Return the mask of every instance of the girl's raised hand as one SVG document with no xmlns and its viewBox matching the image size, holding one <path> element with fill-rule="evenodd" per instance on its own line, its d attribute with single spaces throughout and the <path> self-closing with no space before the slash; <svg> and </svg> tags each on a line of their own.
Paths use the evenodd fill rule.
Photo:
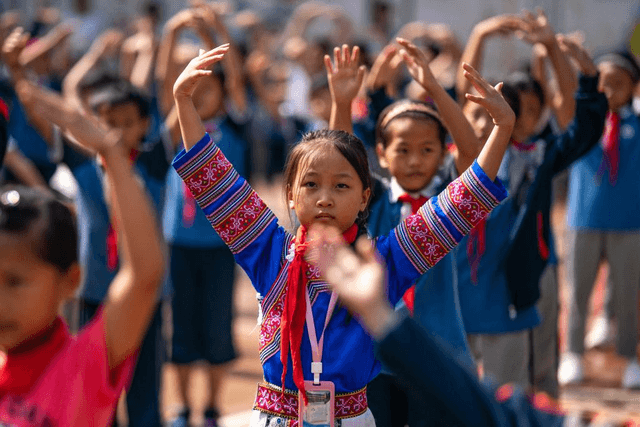
<svg viewBox="0 0 640 427">
<path fill-rule="evenodd" d="M 207 52 L 201 50 L 200 54 L 189 62 L 189 63 L 178 77 L 173 88 L 173 93 L 175 98 L 182 97 L 190 99 L 198 83 L 202 77 L 212 75 L 213 71 L 208 68 L 215 63 L 221 60 L 229 49 L 229 43 L 217 47 Z"/>
<path fill-rule="evenodd" d="M 25 32 L 20 26 L 11 32 L 2 45 L 2 59 L 10 69 L 14 69 L 20 67 L 19 57 L 22 51 L 23 51 L 30 36 L 29 33 Z"/>
<path fill-rule="evenodd" d="M 516 15 L 506 14 L 491 17 L 477 24 L 474 30 L 475 31 L 484 36 L 491 36 L 495 35 L 508 36 L 519 30 L 522 30 L 523 26 L 522 18 Z"/>
<path fill-rule="evenodd" d="M 425 89 L 429 91 L 436 85 L 438 84 L 429 67 L 429 60 L 424 52 L 412 43 L 405 39 L 401 38 L 397 38 L 396 41 L 402 48 L 399 53 L 412 77 Z"/>
<path fill-rule="evenodd" d="M 397 51 L 396 47 L 393 45 L 387 45 L 378 56 L 371 68 L 366 83 L 368 90 L 374 91 L 383 88 L 389 87 L 393 82 L 397 74 L 398 66 L 394 66 L 393 61 Z"/>
<path fill-rule="evenodd" d="M 515 114 L 502 95 L 501 91 L 503 83 L 499 83 L 494 87 L 489 84 L 471 65 L 463 62 L 464 76 L 474 87 L 480 96 L 474 95 L 469 93 L 465 94 L 465 98 L 480 105 L 486 109 L 492 118 L 495 126 L 508 126 L 513 127 L 515 120 Z"/>
<path fill-rule="evenodd" d="M 598 71 L 590 55 L 579 40 L 579 37 L 574 35 L 567 36 L 559 34 L 556 37 L 558 43 L 562 51 L 574 59 L 580 68 L 581 73 L 587 76 L 596 76 Z"/>
<path fill-rule="evenodd" d="M 540 43 L 546 46 L 555 43 L 555 32 L 551 26 L 548 18 L 542 9 L 538 8 L 535 15 L 529 11 L 525 10 L 522 16 L 522 29 L 516 31 L 516 35 L 521 39 L 532 44 Z"/>
<path fill-rule="evenodd" d="M 350 53 L 349 46 L 345 44 L 342 48 L 334 47 L 334 60 L 333 64 L 328 54 L 324 56 L 324 60 L 327 73 L 329 87 L 333 102 L 339 105 L 346 104 L 350 104 L 357 95 L 363 82 L 366 68 L 364 65 L 359 65 L 360 59 L 360 47 L 354 46 Z"/>
</svg>

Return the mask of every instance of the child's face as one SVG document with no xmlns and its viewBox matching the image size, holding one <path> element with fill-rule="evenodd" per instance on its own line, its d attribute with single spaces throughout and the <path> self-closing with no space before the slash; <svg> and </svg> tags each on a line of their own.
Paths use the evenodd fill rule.
<svg viewBox="0 0 640 427">
<path fill-rule="evenodd" d="M 426 187 L 435 175 L 444 157 L 445 152 L 442 143 L 439 138 L 438 126 L 432 121 L 407 117 L 402 117 L 391 120 L 386 129 L 388 143 L 385 147 L 378 143 L 377 150 L 380 165 L 388 170 L 391 175 L 396 178 L 399 185 L 407 192 L 417 192 Z"/>
<path fill-rule="evenodd" d="M 310 107 L 314 116 L 326 122 L 329 122 L 331 110 L 331 104 L 332 104 L 330 92 L 328 88 L 324 88 L 314 93 L 310 100 Z"/>
<path fill-rule="evenodd" d="M 512 136 L 517 141 L 523 142 L 533 136 L 542 113 L 542 106 L 538 97 L 532 92 L 519 92 L 520 106 L 520 114 L 515 124 Z"/>
<path fill-rule="evenodd" d="M 202 120 L 208 120 L 217 116 L 220 112 L 223 106 L 223 89 L 219 78 L 215 76 L 210 76 L 203 79 L 199 82 L 196 90 L 192 98 L 195 106 L 199 115 Z"/>
<path fill-rule="evenodd" d="M 631 99 L 634 87 L 634 84 L 630 74 L 626 71 L 610 62 L 603 62 L 597 66 L 600 73 L 598 86 L 598 90 L 605 94 L 611 110 L 615 111 L 628 103 Z"/>
<path fill-rule="evenodd" d="M 34 240 L 27 236 L 15 236 L 0 232 L 0 351 L 8 351 L 15 348 L 47 328 L 54 321 L 58 314 L 58 310 L 62 302 L 72 294 L 79 279 L 79 271 L 76 265 L 66 273 L 62 273 L 55 267 L 41 260 L 33 250 Z"/>
<path fill-rule="evenodd" d="M 123 143 L 126 149 L 138 149 L 146 134 L 150 123 L 149 119 L 141 116 L 138 108 L 135 103 L 125 103 L 127 104 L 118 105 L 111 107 L 105 107 L 100 109 L 101 118 L 112 128 L 122 130 Z"/>
<path fill-rule="evenodd" d="M 485 108 L 475 102 L 467 101 L 464 105 L 463 110 L 463 114 L 472 127 L 475 135 L 481 145 L 484 146 L 494 126 L 493 121 L 491 117 Z"/>
<path fill-rule="evenodd" d="M 370 196 L 370 189 L 363 189 L 363 184 L 354 168 L 344 156 L 335 147 L 312 158 L 308 167 L 302 171 L 302 176 L 297 177 L 292 189 L 287 192 L 289 207 L 294 209 L 297 217 L 301 224 L 307 227 L 315 223 L 320 223 L 333 226 L 343 232 L 353 225 L 359 213 L 365 210 Z"/>
</svg>

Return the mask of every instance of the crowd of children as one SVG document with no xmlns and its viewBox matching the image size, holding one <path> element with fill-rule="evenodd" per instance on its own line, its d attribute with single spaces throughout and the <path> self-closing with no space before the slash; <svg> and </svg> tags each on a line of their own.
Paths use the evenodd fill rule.
<svg viewBox="0 0 640 427">
<path fill-rule="evenodd" d="M 194 1 L 159 27 L 158 8 L 151 3 L 129 28 L 108 28 L 79 50 L 74 27 L 50 9 L 41 9 L 32 25 L 11 10 L 0 15 L 0 166 L 0 426 L 107 426 L 115 423 L 114 410 L 124 390 L 130 426 L 162 426 L 160 398 L 162 364 L 176 366 L 179 403 L 167 420 L 171 427 L 216 426 L 220 415 L 219 393 L 228 363 L 237 357 L 232 338 L 233 292 L 237 263 L 255 287 L 260 314 L 259 355 L 265 381 L 259 383 L 250 426 L 354 426 L 562 425 L 566 420 L 551 399 L 559 396 L 559 386 L 581 382 L 588 301 L 601 260 L 608 261 L 610 299 L 599 341 L 607 341 L 616 321 L 616 350 L 626 361 L 621 386 L 640 389 L 638 355 L 639 203 L 636 136 L 640 123 L 632 104 L 640 70 L 632 54 L 616 50 L 593 59 L 576 36 L 556 34 L 543 11 L 492 17 L 476 24 L 464 49 L 446 26 L 411 22 L 392 39 L 383 3 L 375 6 L 377 24 L 363 41 L 343 11 L 332 5 L 312 2 L 265 16 L 248 9 L 232 12 L 223 4 Z M 557 176 L 569 169 L 567 270 L 569 297 L 567 351 L 560 355 L 558 332 L 558 255 L 550 220 Z M 493 35 L 516 36 L 532 45 L 532 63 L 490 84 L 481 74 L 485 44 Z M 256 183 L 280 184 L 293 227 L 283 226 L 250 185 Z M 195 362 L 206 364 L 209 393 L 205 414 L 194 414 L 187 390 Z M 335 31 L 313 36 L 308 31 L 318 19 L 328 19 Z M 171 305 L 171 343 L 163 332 L 163 303 Z M 63 309 L 69 299 L 77 300 L 77 314 Z M 545 393 L 527 402 L 523 390 Z"/>
</svg>

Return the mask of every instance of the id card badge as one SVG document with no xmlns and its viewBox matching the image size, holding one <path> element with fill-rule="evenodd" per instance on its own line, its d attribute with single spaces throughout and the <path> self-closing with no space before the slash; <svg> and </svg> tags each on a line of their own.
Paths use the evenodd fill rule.
<svg viewBox="0 0 640 427">
<path fill-rule="evenodd" d="M 329 381 L 321 381 L 320 384 L 316 384 L 312 381 L 304 381 L 308 402 L 305 406 L 303 397 L 299 396 L 299 424 L 303 427 L 334 427 L 334 413 L 335 387 L 333 382 Z"/>
</svg>

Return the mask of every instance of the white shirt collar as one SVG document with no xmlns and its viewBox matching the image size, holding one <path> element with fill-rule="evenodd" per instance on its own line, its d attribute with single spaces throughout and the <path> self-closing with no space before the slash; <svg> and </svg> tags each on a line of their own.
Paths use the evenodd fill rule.
<svg viewBox="0 0 640 427">
<path fill-rule="evenodd" d="M 389 186 L 389 198 L 391 203 L 397 203 L 400 196 L 406 193 L 415 198 L 422 196 L 429 198 L 435 195 L 436 188 L 442 183 L 442 179 L 439 175 L 435 175 L 429 183 L 428 185 L 418 192 L 408 192 L 403 189 L 397 181 L 395 177 L 391 178 Z"/>
</svg>

